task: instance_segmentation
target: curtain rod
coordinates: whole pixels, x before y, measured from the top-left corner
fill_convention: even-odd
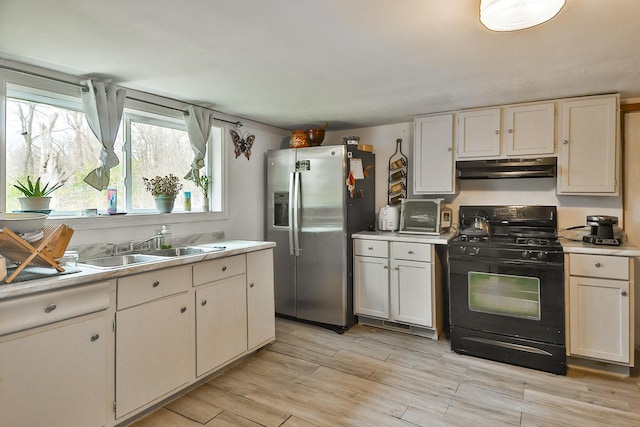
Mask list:
[[[0,65],[1,68],[19,73],[50,80],[78,87],[84,90],[89,89],[85,85],[78,83],[71,82],[66,80],[37,73],[23,70],[4,65]],[[181,109],[172,107],[137,98],[126,96],[128,99],[160,107],[182,112],[188,116],[188,112]],[[194,106],[196,107],[205,109],[217,113],[215,110],[205,107],[199,106],[186,102],[164,96],[148,94],[154,96],[158,96],[162,98],[176,102]],[[239,128],[243,126],[242,121],[232,121],[214,117],[214,120],[232,124]],[[143,92],[141,92],[147,94],[149,93]]]

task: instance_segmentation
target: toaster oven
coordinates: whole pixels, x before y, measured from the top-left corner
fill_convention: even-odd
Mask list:
[[[452,209],[443,207],[442,201],[445,199],[439,198],[437,199],[406,199],[402,201],[400,217],[400,226],[399,233],[426,234],[438,235],[447,232],[451,226],[452,218]]]

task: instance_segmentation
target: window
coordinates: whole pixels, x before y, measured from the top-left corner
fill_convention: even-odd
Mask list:
[[[130,191],[127,195],[127,204],[133,211],[155,209],[155,202],[153,198],[143,185],[143,177],[150,178],[172,174],[181,178],[186,174],[193,160],[193,153],[184,123],[152,118],[148,116],[131,115],[125,114],[125,125],[129,132],[126,150],[131,154],[125,157],[130,161],[127,175],[131,177]],[[194,206],[200,206],[201,192],[194,182],[181,179],[183,186],[181,194],[176,197],[175,211],[184,210],[184,191],[191,193]]]
[[[4,208],[8,212],[20,209],[19,197],[23,194],[12,185],[19,179],[23,183],[27,176],[40,177],[45,182],[65,184],[52,194],[51,215],[79,215],[84,208],[97,208],[100,212],[107,209],[107,191],[96,191],[82,180],[89,172],[100,165],[101,146],[87,125],[80,97],[80,88],[73,87],[58,91],[49,89],[54,85],[43,84],[46,88],[39,87],[39,78],[24,85],[24,75],[19,83],[6,83],[5,110],[5,171]],[[166,109],[154,107],[152,112],[140,110],[137,102],[135,110],[126,106],[115,149],[121,163],[111,170],[110,187],[118,189],[118,211],[155,213],[155,200],[144,188],[142,178],[174,174],[180,178],[184,188],[176,200],[174,212],[183,211],[184,191],[191,192],[192,211],[202,211],[203,192],[191,181],[183,179],[193,161],[193,153],[180,111],[168,109],[166,115],[158,112]],[[205,168],[201,169],[201,174],[207,173],[212,183],[209,193],[212,211],[222,211],[222,143],[223,128],[214,127],[209,143]]]

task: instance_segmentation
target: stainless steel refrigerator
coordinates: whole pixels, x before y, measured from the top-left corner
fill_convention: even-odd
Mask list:
[[[351,234],[373,228],[375,223],[375,154],[358,150],[352,144],[276,150],[267,152],[266,240],[277,242],[274,252],[275,274],[275,305],[277,314],[320,324],[342,333],[357,321],[353,313],[353,249]]]

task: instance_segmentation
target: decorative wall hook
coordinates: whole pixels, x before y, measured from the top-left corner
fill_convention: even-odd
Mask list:
[[[233,141],[235,148],[235,158],[239,157],[243,152],[248,161],[250,160],[251,150],[253,143],[255,139],[255,135],[251,135],[246,130],[241,137],[239,133],[235,129],[230,129],[229,131]]]

